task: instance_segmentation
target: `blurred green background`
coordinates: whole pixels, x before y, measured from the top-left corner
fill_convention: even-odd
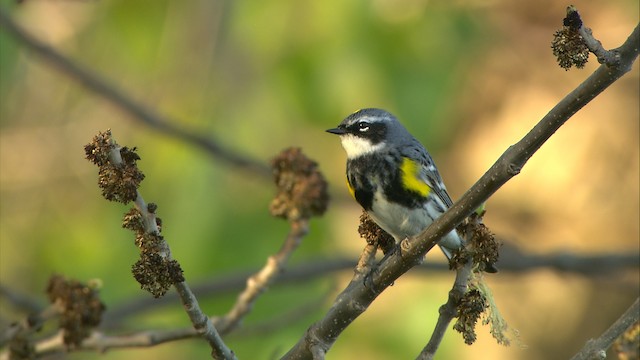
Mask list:
[[[283,0],[260,2],[210,1],[92,1],[2,0],[0,4],[31,33],[183,127],[218,140],[224,147],[266,163],[283,148],[300,145],[327,176],[333,201],[326,216],[311,222],[311,232],[291,260],[291,266],[325,258],[356,258],[363,245],[356,232],[360,209],[347,196],[343,178],[345,157],[337,139],[323,132],[362,107],[382,107],[396,114],[433,154],[454,199],[460,197],[508,146],[524,135],[554,104],[598,66],[593,56],[585,70],[565,72],[557,66],[549,48],[553,32],[559,28],[568,2],[387,0],[306,2]],[[138,147],[146,177],[140,190],[147,201],[157,202],[165,236],[191,284],[261,267],[269,254],[277,251],[288,230],[287,223],[270,217],[267,210],[274,189],[270,180],[226,165],[196,147],[144,126],[40,61],[0,29],[0,284],[45,303],[43,291],[50,274],[57,273],[84,281],[98,277],[103,283],[101,295],[109,310],[143,296],[129,270],[138,257],[130,233],[119,226],[126,207],[101,199],[95,168],[83,158],[83,147],[97,131],[111,128],[119,144]],[[562,250],[577,253],[638,252],[639,217],[638,64],[633,71],[577,114],[488,205],[487,224],[503,239],[535,254]],[[479,342],[468,348],[457,333],[449,330],[437,358],[477,359],[480,352],[493,359],[564,359],[575,353],[588,338],[598,336],[638,295],[638,271],[591,278],[540,270],[522,274],[499,273],[487,279],[508,322],[520,331],[522,342],[506,348],[494,343],[485,327],[478,328]],[[331,359],[413,359],[426,343],[453,278],[452,274],[409,273],[383,294],[342,336],[327,357]],[[267,359],[283,354],[328,308],[335,294],[347,284],[351,270],[322,279],[271,288],[259,301],[239,332],[225,339],[241,359]],[[638,21],[637,0],[581,1],[574,3],[607,49],[621,45]],[[189,340],[143,349],[71,354],[72,359],[145,359],[206,358],[210,352],[202,341]],[[117,332],[190,325],[177,302],[132,316]],[[224,314],[235,300],[235,292],[199,299],[207,314]],[[5,302],[0,302],[2,325],[25,316]],[[308,310],[289,321],[280,320],[302,308]],[[429,254],[428,261],[442,261],[440,254]]]

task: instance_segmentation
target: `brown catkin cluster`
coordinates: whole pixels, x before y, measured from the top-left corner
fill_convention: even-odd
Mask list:
[[[461,267],[471,258],[474,264],[474,269],[481,271],[492,273],[498,272],[494,265],[499,260],[499,253],[500,243],[495,239],[495,235],[490,230],[482,221],[482,217],[485,213],[474,213],[461,224],[457,229],[460,234],[467,242],[467,246],[460,251],[455,253],[450,263],[451,267],[456,269]]]
[[[362,238],[366,240],[368,244],[377,244],[378,248],[382,250],[384,255],[385,254],[389,253],[395,245],[395,239],[376,224],[367,213],[363,209],[360,219],[358,230],[358,232]]]
[[[178,262],[168,257],[166,250],[166,244],[163,237],[159,232],[159,228],[160,218],[152,217],[157,223],[158,232],[154,231],[147,231],[151,227],[147,225],[141,212],[136,208],[132,208],[124,215],[122,226],[130,230],[135,233],[135,244],[140,250],[140,258],[132,267],[132,272],[134,277],[138,282],[143,290],[147,291],[157,298],[163,296],[170,288],[173,284],[184,281],[183,272]],[[158,208],[156,204],[150,203],[147,207],[150,214]]]
[[[136,162],[141,159],[136,152],[136,148],[119,147],[112,138],[111,130],[107,130],[104,132],[100,132],[93,138],[92,142],[84,146],[86,158],[99,167],[99,176],[98,185],[102,190],[102,194],[107,200],[121,202],[125,204],[136,199],[137,195],[137,189],[144,178],[144,174],[138,169]],[[114,157],[118,157],[122,161],[115,161]]]
[[[170,258],[168,247],[161,233],[161,219],[155,216],[157,205],[151,203],[146,206],[144,214],[136,207],[131,208],[124,216],[122,226],[135,234],[135,244],[140,250],[140,258],[132,267],[133,276],[140,283],[141,288],[149,292],[156,298],[163,296],[173,284],[184,281],[183,272],[178,262]],[[136,152],[136,148],[119,147],[112,137],[111,130],[99,133],[84,147],[86,158],[99,167],[99,185],[105,198],[111,201],[117,201],[125,203],[136,200],[138,196],[138,188],[144,177],[143,173],[138,169],[137,162],[140,158]],[[141,198],[137,205],[144,202]]]
[[[59,308],[61,314],[59,320],[59,327],[63,332],[63,340],[66,346],[71,347],[77,346],[81,344],[83,340],[89,336],[93,328],[99,325],[105,306],[99,299],[97,290],[87,285],[75,280],[67,279],[59,275],[55,275],[50,278],[46,291],[50,302]]]
[[[271,163],[275,182],[278,191],[270,205],[270,211],[273,216],[281,217],[291,221],[302,219],[308,219],[313,216],[321,216],[326,210],[328,205],[329,197],[327,189],[328,185],[322,174],[318,169],[317,163],[306,157],[299,148],[287,148],[274,158]]]
[[[488,306],[486,299],[478,289],[470,288],[461,299],[457,307],[457,320],[454,325],[454,329],[462,334],[466,344],[470,345],[474,343],[477,337],[475,331],[475,327],[482,314]]]
[[[589,55],[589,50],[584,40],[578,31],[582,26],[582,21],[578,13],[573,7],[569,7],[566,16],[563,21],[563,28],[555,32],[551,45],[552,51],[557,60],[559,65],[567,71],[573,66],[580,69],[587,63]]]

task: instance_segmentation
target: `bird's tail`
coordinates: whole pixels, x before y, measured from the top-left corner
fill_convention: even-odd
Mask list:
[[[447,258],[448,260],[452,259],[454,252],[461,248],[464,244],[464,240],[459,236],[455,229],[441,239],[438,244],[441,250]],[[496,268],[494,263],[485,263],[483,271],[490,273],[495,273],[499,270]]]
[[[453,258],[453,253],[459,249],[464,245],[464,241],[462,239],[458,234],[456,230],[452,230],[451,232],[446,235],[440,240],[438,244],[440,248],[449,261]]]

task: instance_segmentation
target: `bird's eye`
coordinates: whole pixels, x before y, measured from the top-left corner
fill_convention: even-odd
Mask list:
[[[358,130],[361,132],[365,132],[369,130],[370,124],[367,122],[363,122],[365,121],[358,123]]]

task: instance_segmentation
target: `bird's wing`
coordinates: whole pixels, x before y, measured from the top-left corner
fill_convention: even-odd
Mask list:
[[[420,143],[416,141],[417,145],[409,148],[406,155],[413,159],[417,159],[421,165],[420,173],[419,175],[424,182],[430,187],[432,191],[445,207],[443,210],[445,210],[453,205],[453,201],[447,192],[444,184],[432,158]]]

